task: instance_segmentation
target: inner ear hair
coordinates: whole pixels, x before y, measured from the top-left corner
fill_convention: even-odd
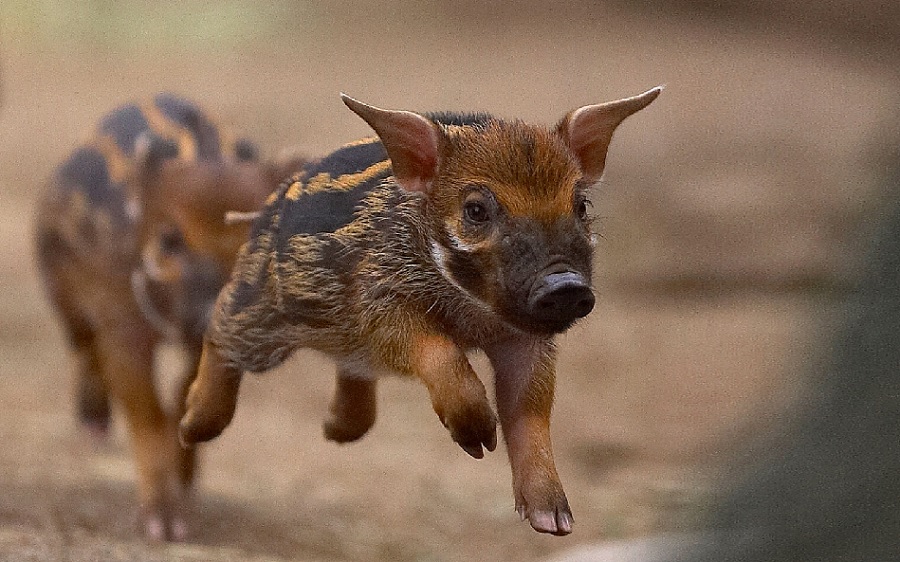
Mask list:
[[[427,192],[437,172],[442,138],[442,133],[438,125],[421,115],[408,111],[386,110],[371,106],[341,93],[342,101],[355,113],[368,123],[378,135],[390,158],[395,180],[403,188],[409,191]]]
[[[662,90],[662,85],[638,95],[606,103],[584,106],[569,113],[558,124],[557,131],[568,145],[578,160],[584,176],[591,181],[597,181],[602,176],[609,147],[614,131],[629,116],[644,108],[657,98]]]

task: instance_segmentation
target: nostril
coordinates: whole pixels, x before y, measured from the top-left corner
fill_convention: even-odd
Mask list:
[[[575,312],[577,319],[585,316],[591,312],[595,303],[595,299],[592,292],[588,290],[586,294],[583,295],[578,299],[573,308],[573,312]]]
[[[558,304],[557,299],[553,298],[553,295],[548,295],[544,298],[540,299],[535,303],[538,310],[543,311],[555,308],[559,305]]]

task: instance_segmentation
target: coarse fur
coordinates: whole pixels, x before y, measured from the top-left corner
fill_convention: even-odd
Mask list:
[[[649,104],[660,92],[657,88],[640,96],[575,110],[552,129],[480,114],[423,114],[378,109],[345,97],[345,103],[372,126],[378,136],[351,143],[302,170],[270,197],[240,255],[230,282],[220,294],[207,335],[197,379],[191,389],[180,435],[186,444],[215,438],[232,419],[242,372],[263,372],[283,362],[297,348],[313,348],[334,357],[338,365],[337,390],[325,428],[327,438],[341,442],[360,438],[375,421],[375,376],[389,371],[417,378],[427,386],[435,411],[460,446],[477,459],[496,447],[496,415],[465,355],[468,350],[484,349],[494,367],[498,414],[509,451],[517,510],[538,531],[564,535],[571,531],[571,513],[555,469],[549,439],[549,418],[553,397],[556,353],[553,338],[589,312],[595,301],[590,289],[592,242],[587,206],[588,189],[601,176],[613,130],[628,116]]]
[[[138,488],[145,531],[152,539],[181,538],[186,533],[181,504],[194,476],[194,453],[178,447],[173,416],[164,412],[157,397],[152,369],[154,351],[165,339],[180,344],[186,352],[188,367],[179,389],[177,417],[200,357],[203,335],[215,297],[227,279],[238,250],[250,230],[246,224],[228,225],[223,218],[227,211],[258,211],[280,180],[303,163],[300,158],[277,163],[258,163],[255,148],[249,141],[232,138],[196,104],[171,94],[159,94],[151,99],[122,106],[102,118],[95,133],[59,166],[37,208],[36,248],[38,264],[47,293],[68,338],[76,362],[78,418],[98,436],[105,436],[110,422],[110,400],[117,401],[125,413],[131,435],[138,473]]]

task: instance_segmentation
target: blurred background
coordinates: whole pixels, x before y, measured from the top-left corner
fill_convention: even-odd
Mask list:
[[[274,1],[4,0],[0,10],[0,556],[4,560],[382,560],[386,561],[541,560],[581,544],[693,528],[716,480],[727,475],[748,445],[778,435],[807,390],[805,377],[858,274],[860,247],[877,217],[899,137],[900,4],[875,0],[719,2],[693,1],[417,2],[410,0],[339,2]],[[136,532],[131,459],[121,426],[108,446],[94,446],[76,431],[67,350],[37,282],[30,239],[34,202],[57,163],[90,133],[102,115],[124,102],[165,90],[193,99],[271,155],[291,146],[317,156],[369,132],[339,101],[340,90],[377,106],[415,110],[480,110],[550,125],[572,108],[633,95],[661,83],[668,86],[660,99],[619,128],[611,149],[605,178],[592,197],[602,239],[595,264],[599,303],[590,318],[561,338],[561,359],[553,431],[558,467],[575,515],[575,532],[566,539],[537,535],[514,514],[508,463],[502,450],[476,462],[454,445],[432,411],[423,386],[391,379],[381,386],[379,422],[365,440],[345,447],[325,442],[320,427],[331,392],[333,366],[314,354],[300,354],[279,370],[247,381],[235,423],[204,451],[192,541],[181,545],[147,545]],[[491,375],[482,356],[473,359],[487,381]],[[175,371],[178,357],[168,353],[159,360]]]

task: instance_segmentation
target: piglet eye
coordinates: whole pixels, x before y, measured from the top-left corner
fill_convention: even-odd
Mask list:
[[[178,254],[185,249],[186,243],[180,231],[176,229],[170,229],[161,233],[159,237],[159,245],[161,252],[170,255]]]
[[[590,201],[586,199],[581,199],[576,203],[575,208],[575,212],[578,218],[583,221],[588,219],[588,210],[591,205]]]
[[[467,221],[474,224],[482,224],[488,222],[490,219],[490,214],[485,204],[480,201],[467,201],[464,206],[464,216]]]

